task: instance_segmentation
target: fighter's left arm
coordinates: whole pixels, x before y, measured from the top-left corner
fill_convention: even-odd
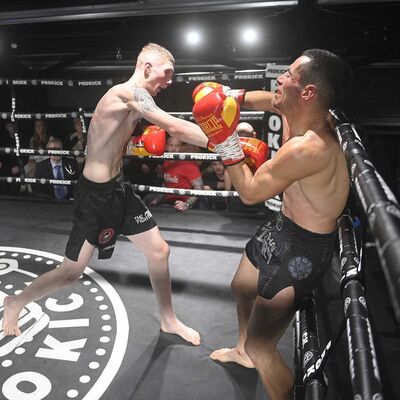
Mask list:
[[[163,110],[157,106],[153,98],[146,89],[139,87],[135,87],[127,104],[128,108],[134,110],[140,114],[140,116],[153,124],[165,129],[170,135],[175,137],[182,141],[203,147],[207,147],[207,139],[199,127],[193,123],[173,116]]]
[[[314,175],[326,167],[330,159],[315,146],[307,146],[307,142],[302,137],[301,139],[293,138],[281,147],[273,159],[268,160],[253,174],[244,162],[228,167],[228,171],[233,184],[241,199],[246,204],[255,204],[272,198],[281,193],[293,183],[308,176]]]

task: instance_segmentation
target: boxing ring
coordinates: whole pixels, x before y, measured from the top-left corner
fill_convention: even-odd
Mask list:
[[[321,338],[318,314],[318,296],[310,297],[296,314],[293,324],[293,355],[289,355],[286,347],[290,345],[289,332],[283,338],[283,354],[292,359],[292,365],[296,379],[295,393],[297,399],[314,399],[335,398],[335,387],[341,385],[327,378],[328,361],[344,337],[347,343],[346,361],[341,364],[347,368],[349,388],[354,398],[378,400],[385,397],[370,318],[363,279],[365,264],[366,229],[373,239],[385,278],[396,321],[400,325],[400,210],[397,201],[370,161],[359,136],[353,126],[339,110],[331,110],[336,133],[347,160],[353,190],[361,207],[357,211],[362,221],[360,227],[352,209],[347,209],[338,220],[339,240],[338,262],[337,269],[340,273],[340,279],[337,283],[341,298],[342,316],[334,331]],[[198,251],[225,252],[231,257],[238,258],[247,239],[251,237],[263,217],[255,215],[221,216],[211,212],[192,210],[184,216],[178,215],[183,220],[176,224],[176,214],[171,215],[168,209],[153,210],[162,232],[167,232],[167,239],[171,246],[176,245],[182,253],[186,247]],[[135,377],[134,387],[129,394],[113,387],[122,398],[145,398],[142,381],[151,384],[150,372],[164,352],[172,353],[170,340],[161,335],[151,343],[147,342],[152,351],[141,358],[146,359],[146,366]],[[86,133],[86,120],[93,114],[80,108],[75,112],[47,113],[17,113],[15,87],[19,85],[41,85],[39,80],[26,81],[2,81],[11,87],[11,113],[0,113],[1,118],[16,121],[20,119],[63,119],[79,117]],[[234,378],[234,385],[230,381],[231,398],[262,398],[263,394],[254,371],[244,371],[239,367],[223,365]],[[226,276],[218,276],[219,283],[185,283],[181,277],[173,281],[173,292],[185,291],[186,285],[192,288],[197,295],[209,285],[213,288],[212,299],[215,303],[222,293],[222,302],[233,301],[227,285],[237,265],[233,262],[229,270],[225,269]],[[168,193],[173,195],[238,197],[235,191],[209,191],[174,189],[142,185],[134,185],[138,192]],[[62,150],[35,150],[21,148],[18,134],[15,134],[15,148],[0,148],[0,154],[31,155],[41,155],[84,156],[85,152]],[[155,159],[212,161],[219,160],[219,155],[208,153],[165,153]],[[75,181],[21,177],[0,177],[1,182],[29,184],[73,185]],[[102,276],[111,281],[126,284],[126,280],[131,284],[135,279],[126,275],[126,269],[114,273],[101,265],[95,265]],[[242,120],[266,121],[264,113],[253,112],[241,112]],[[195,76],[193,81],[210,80],[229,80],[232,76],[203,74]],[[245,76],[249,79],[264,79],[265,75],[256,71],[242,72],[235,79]],[[278,210],[280,205],[278,200],[274,199],[266,204],[266,213]],[[124,365],[125,371],[118,376],[118,382],[129,385],[128,368]],[[186,242],[179,234],[198,235],[201,239],[199,244],[194,238]],[[54,217],[60,207],[72,207],[61,203],[50,205],[55,209],[50,214]],[[192,119],[190,112],[170,113],[186,119]],[[229,319],[233,325],[228,335],[234,335],[235,323],[233,309]],[[187,74],[176,77],[178,82],[186,82],[192,75]],[[198,254],[202,261],[194,259],[193,264],[199,268],[203,265],[202,255]],[[212,380],[212,373],[206,372],[206,365],[201,365],[202,372]],[[82,81],[60,81],[71,87]],[[178,259],[189,261],[191,253],[186,253]],[[190,350],[185,349],[185,358],[190,361],[192,355]],[[57,233],[57,227],[48,225],[49,233]],[[145,286],[142,270],[136,277]],[[227,262],[219,253],[218,266]],[[206,343],[200,354],[205,357],[208,350]],[[63,220],[62,235],[67,235],[68,231]],[[110,87],[113,82],[109,80],[100,83]],[[190,298],[191,308],[199,307]],[[187,271],[183,271],[182,276],[191,279]],[[43,213],[36,204],[34,208],[39,214]],[[59,252],[64,251],[62,244],[57,246]],[[195,375],[196,371],[186,365],[189,371]],[[210,329],[207,333],[211,336],[216,334]],[[12,204],[7,204],[6,209],[13,209]],[[186,398],[178,393],[175,398]],[[43,229],[39,229],[40,234],[46,235]],[[49,86],[52,81],[42,81]],[[208,392],[207,397],[212,398],[212,394]],[[179,346],[179,341],[171,344]],[[133,358],[141,360],[137,354]],[[218,245],[215,238],[221,241]]]
[[[368,310],[362,273],[365,265],[362,252],[366,242],[356,240],[355,223],[350,210],[346,209],[338,221],[339,243],[339,257],[341,269],[340,288],[342,299],[344,317],[334,335],[327,343],[323,349],[320,348],[316,315],[316,305],[313,298],[309,298],[303,309],[297,312],[293,326],[295,371],[296,371],[296,390],[299,398],[314,399],[324,399],[327,382],[324,375],[323,368],[344,330],[347,336],[349,369],[354,398],[365,398],[369,399],[384,398],[382,385]],[[356,130],[340,110],[331,110],[337,136],[346,158],[352,182],[352,187],[359,200],[366,220],[374,240],[385,277],[397,323],[400,323],[400,309],[399,305],[400,293],[400,245],[400,209],[396,199],[371,162],[368,155]]]

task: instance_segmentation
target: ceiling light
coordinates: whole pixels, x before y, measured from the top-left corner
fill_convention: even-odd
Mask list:
[[[199,32],[197,31],[191,30],[193,31],[189,31],[186,35],[186,38],[187,42],[191,45],[196,45],[200,43],[201,41],[201,36]]]
[[[258,33],[256,29],[251,27],[250,27],[243,29],[241,35],[243,42],[244,42],[248,44],[253,44],[257,42],[258,40]]]

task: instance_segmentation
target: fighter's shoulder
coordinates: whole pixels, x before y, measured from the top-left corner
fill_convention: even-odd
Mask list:
[[[307,131],[304,135],[292,137],[287,141],[285,143],[280,150],[282,150],[280,156],[285,158],[289,161],[309,161],[318,162],[318,160],[326,160],[326,156],[327,146],[325,142],[316,134],[312,131]]]
[[[109,90],[109,94],[112,95],[124,98],[125,99],[130,99],[128,98],[132,97],[132,88],[125,83],[121,83],[114,86]]]

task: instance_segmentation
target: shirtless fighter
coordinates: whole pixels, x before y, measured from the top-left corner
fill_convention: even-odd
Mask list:
[[[160,91],[171,85],[174,68],[174,58],[168,50],[156,44],[150,43],[143,48],[138,56],[134,74],[127,82],[112,87],[101,99],[97,105],[89,126],[87,145],[87,156],[83,173],[75,186],[75,217],[73,226],[67,245],[64,259],[60,267],[40,276],[19,295],[5,297],[4,304],[3,328],[5,335],[19,335],[18,318],[22,309],[26,304],[74,282],[79,278],[89,262],[96,247],[99,251],[99,258],[111,258],[118,234],[124,234],[147,257],[150,280],[160,308],[161,331],[177,334],[187,341],[195,345],[200,344],[200,337],[198,333],[178,320],[173,309],[171,298],[171,284],[168,265],[169,247],[162,237],[150,212],[133,191],[132,185],[123,178],[121,171],[121,162],[124,149],[138,121],[142,117],[180,139],[205,148],[207,140],[198,126],[187,121],[174,117],[157,107],[153,99]]]
[[[336,221],[346,204],[349,190],[349,179],[345,158],[327,119],[328,109],[334,105],[348,84],[352,73],[349,66],[337,56],[325,50],[314,49],[305,51],[277,81],[278,87],[275,94],[264,91],[231,90],[222,86],[197,99],[193,111],[196,120],[209,138],[210,144],[219,153],[243,202],[249,204],[261,202],[283,192],[283,202],[282,209],[273,220],[266,221],[247,245],[232,284],[236,296],[239,327],[239,341],[233,349],[224,348],[213,352],[210,358],[223,362],[235,362],[250,368],[255,366],[271,399],[288,399],[293,391],[293,375],[277,350],[277,344],[304,298],[318,283],[325,270],[329,267],[336,237]],[[268,160],[253,174],[244,161],[244,157],[235,128],[226,123],[228,95],[234,97],[246,108],[262,111],[280,110],[286,127],[282,146],[273,159]],[[207,122],[212,116],[214,124]]]

